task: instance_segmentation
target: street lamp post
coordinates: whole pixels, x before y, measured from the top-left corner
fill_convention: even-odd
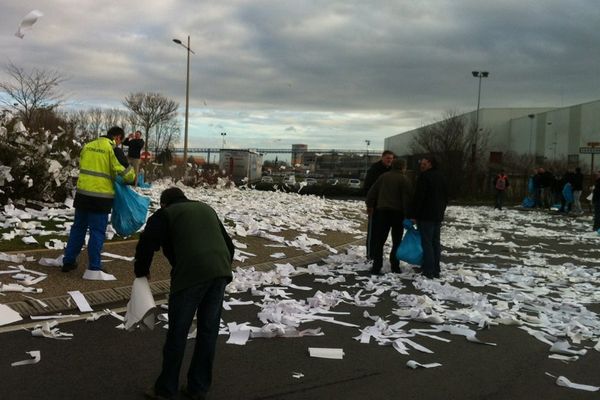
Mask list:
[[[225,140],[226,132],[221,132],[220,134],[222,137],[222,149],[224,149],[225,144]]]
[[[365,140],[366,146],[366,150],[365,167],[365,178],[366,176],[366,172],[368,171],[369,163],[369,148],[371,141],[369,140]]]
[[[530,128],[529,147],[529,155],[531,158],[532,154],[532,139],[533,125],[533,121],[535,117],[535,115],[533,114],[529,114],[528,117],[530,120]]]
[[[472,71],[473,77],[479,78],[478,93],[477,101],[476,118],[475,131],[472,139],[473,141],[471,147],[471,161],[472,165],[471,172],[471,187],[473,191],[475,188],[475,173],[476,157],[477,145],[479,133],[479,114],[480,106],[481,88],[482,78],[486,78],[490,75],[488,71]]]
[[[188,129],[189,107],[189,81],[190,59],[190,53],[195,54],[190,47],[190,37],[188,34],[187,41],[187,46],[182,43],[180,39],[173,39],[173,42],[182,46],[187,50],[187,58],[186,81],[186,100],[185,113],[184,136],[184,156],[183,154],[184,162],[184,167],[187,163],[188,145]]]

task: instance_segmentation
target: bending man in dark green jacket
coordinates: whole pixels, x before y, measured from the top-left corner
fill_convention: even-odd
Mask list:
[[[169,325],[166,342],[163,351],[162,371],[155,383],[146,393],[146,397],[158,399],[174,397],[178,391],[178,380],[188,334],[193,318],[197,314],[197,337],[188,375],[187,386],[183,389],[190,398],[203,399],[208,391],[212,380],[212,367],[218,333],[225,286],[232,280],[231,265],[235,247],[214,210],[205,203],[188,200],[180,189],[174,187],[165,190],[161,195],[161,208],[150,217],[137,245],[135,259],[135,275],[139,277],[148,276],[154,252],[161,248],[172,266],[169,302]]]

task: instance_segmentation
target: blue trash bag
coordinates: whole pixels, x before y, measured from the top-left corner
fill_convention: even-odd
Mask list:
[[[562,193],[566,203],[572,203],[574,200],[572,186],[570,183],[566,183],[563,188]]]
[[[406,262],[413,265],[422,265],[423,257],[423,252],[420,233],[409,220],[404,220],[404,226],[406,227],[406,231],[402,240],[396,252],[396,257],[398,260]]]
[[[531,197],[527,196],[529,197],[525,197],[522,203],[522,206],[525,208],[534,208],[535,206],[535,199]]]
[[[139,172],[137,179],[137,186],[141,188],[150,188],[151,186],[151,184],[147,183],[144,182],[144,172]]]
[[[150,198],[140,195],[129,186],[118,180],[114,182],[115,195],[113,205],[113,209],[111,217],[111,223],[117,234],[124,237],[129,236],[138,231],[145,224],[150,202]]]
[[[530,177],[528,181],[528,194],[533,195],[535,194],[535,189],[534,178],[532,177]]]

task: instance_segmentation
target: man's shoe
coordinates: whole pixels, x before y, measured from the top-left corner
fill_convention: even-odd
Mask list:
[[[63,263],[61,270],[63,272],[69,272],[73,270],[77,269],[78,265],[77,262],[72,262],[74,263]]]
[[[194,400],[205,400],[206,398],[206,394],[202,393],[193,393],[188,390],[187,386],[183,386],[181,389],[181,392],[188,398]]]
[[[156,393],[154,386],[150,387],[144,391],[144,395],[147,399],[162,400],[169,400],[172,398],[168,397],[162,396]]]

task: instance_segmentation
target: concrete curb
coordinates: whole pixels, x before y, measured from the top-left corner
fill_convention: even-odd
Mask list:
[[[39,299],[48,306],[44,308],[39,302],[31,299],[5,304],[20,313],[23,317],[67,312],[74,311],[78,311],[77,307],[69,295],[65,295],[51,298]],[[121,287],[111,288],[87,292],[84,295],[90,305],[96,308],[111,304],[129,301],[131,293],[131,286],[125,286]],[[288,262],[296,266],[305,266],[310,264],[319,262],[331,254],[328,250],[323,250],[304,255],[271,261],[255,265],[243,266],[242,268],[253,268],[259,271],[266,271],[275,268],[275,264]],[[150,287],[155,298],[158,296],[167,295],[170,289],[170,280],[161,280],[163,281],[150,282]],[[364,243],[364,239],[360,239],[334,247],[337,251],[342,251],[350,247]]]

